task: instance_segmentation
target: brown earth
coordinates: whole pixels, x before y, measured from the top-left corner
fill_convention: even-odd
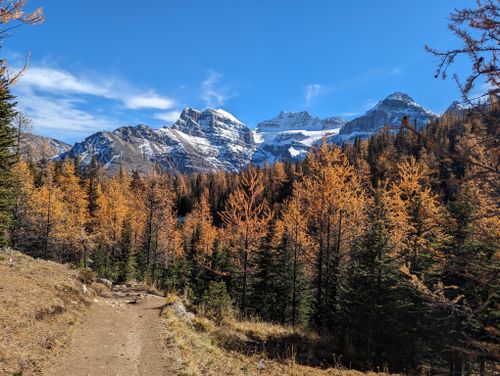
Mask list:
[[[53,262],[34,259],[15,251],[0,250],[0,375],[10,376],[53,375],[69,376],[74,375],[96,376],[117,375],[171,375],[178,365],[175,348],[167,348],[166,325],[159,312],[166,299],[149,293],[141,287],[119,289],[112,292],[103,285],[95,283],[84,287],[81,281],[82,274],[76,269]]]
[[[173,375],[177,361],[170,355],[170,351],[166,347],[166,327],[160,314],[165,299],[155,295],[148,294],[144,291],[137,288],[127,288],[109,293],[107,297],[99,297],[79,330],[75,333],[73,341],[67,350],[50,366],[45,369],[43,374],[50,376],[68,375],[81,376],[136,375]]]
[[[0,250],[0,375],[40,375],[42,366],[46,360],[58,353],[69,340],[71,333],[84,316],[93,299],[93,291],[83,292],[82,284],[78,279],[78,271],[67,266],[47,261],[35,260],[18,252]]]

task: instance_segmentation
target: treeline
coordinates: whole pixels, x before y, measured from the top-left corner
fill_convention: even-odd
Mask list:
[[[312,328],[331,339],[337,350],[334,356],[345,364],[364,369],[388,369],[401,372],[460,375],[474,372],[483,374],[499,360],[498,274],[499,270],[499,111],[494,109],[456,117],[446,116],[418,132],[405,120],[397,135],[387,127],[371,138],[338,147],[325,142],[310,152],[304,161],[250,168],[237,174],[221,172],[191,175],[165,174],[158,170],[147,176],[123,171],[108,177],[95,162],[84,167],[77,160],[30,162],[20,159],[14,167],[15,201],[9,235],[11,245],[31,255],[91,267],[101,276],[120,282],[135,279],[184,294],[193,304],[203,303],[209,289],[226,288],[240,314],[303,328]]]

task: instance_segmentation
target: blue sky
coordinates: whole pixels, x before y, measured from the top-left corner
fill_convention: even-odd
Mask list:
[[[307,110],[314,115],[323,117],[336,115],[351,118],[358,116],[382,98],[396,91],[407,92],[418,102],[438,113],[460,96],[453,80],[434,79],[435,59],[422,50],[425,43],[440,48],[449,48],[459,44],[447,28],[447,18],[452,9],[474,5],[473,0],[425,0],[417,1],[383,0],[376,1],[290,0],[172,0],[168,1],[94,0],[79,1],[29,0],[28,9],[44,6],[46,20],[43,25],[19,27],[5,42],[3,52],[8,57],[12,67],[20,66],[26,51],[31,51],[30,68],[15,89],[20,109],[33,119],[34,132],[73,142],[98,130],[111,129],[128,124],[144,123],[156,127],[172,123],[181,109],[187,106],[198,108],[213,107],[227,109],[252,128],[261,120],[276,116],[279,112]],[[466,65],[459,61],[453,70],[463,74]]]

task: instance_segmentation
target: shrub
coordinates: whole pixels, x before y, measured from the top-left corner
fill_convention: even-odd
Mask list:
[[[84,268],[86,269],[80,269],[78,276],[78,278],[83,284],[90,285],[94,282],[96,281],[96,274],[92,271],[88,269]]]
[[[208,317],[213,319],[218,323],[226,321],[233,317],[232,302],[227,290],[226,286],[224,282],[217,282],[213,281],[209,283],[207,291],[205,291],[203,298],[203,302],[205,313]]]

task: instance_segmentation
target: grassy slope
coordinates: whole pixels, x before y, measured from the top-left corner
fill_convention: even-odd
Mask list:
[[[321,340],[312,334],[298,334],[290,329],[281,326],[263,323],[232,321],[220,326],[211,321],[201,317],[194,317],[191,324],[178,317],[170,307],[163,312],[168,328],[170,348],[179,354],[180,362],[180,374],[187,376],[201,375],[205,376],[232,375],[266,375],[270,376],[287,375],[300,375],[323,376],[329,375],[342,376],[357,376],[370,375],[358,371],[335,368],[325,369],[303,365],[296,361],[300,356],[298,352],[302,353],[302,359],[314,347],[323,347]],[[264,369],[259,370],[258,366],[259,362],[264,365]]]
[[[5,252],[0,250],[0,375],[22,374],[23,376],[39,374],[43,362],[55,355],[64,345],[68,339],[71,331],[84,315],[87,306],[93,298],[90,297],[91,292],[85,296],[82,291],[82,285],[77,278],[78,271],[71,269],[67,266],[48,261],[36,260],[16,252]]]

